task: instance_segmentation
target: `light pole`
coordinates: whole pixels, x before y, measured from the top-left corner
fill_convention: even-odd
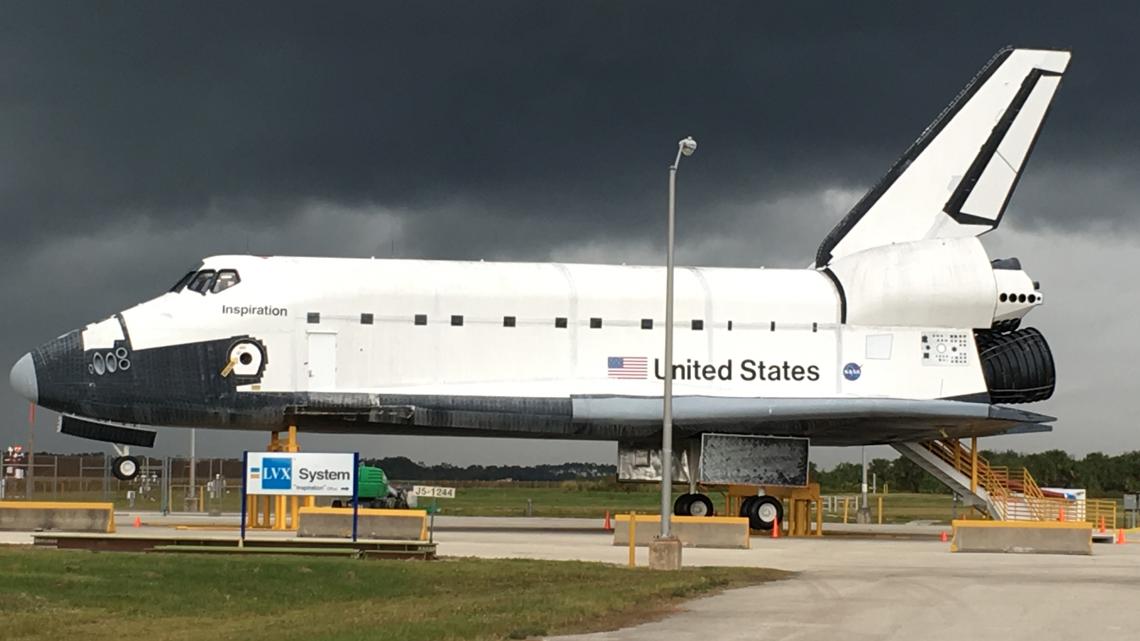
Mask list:
[[[667,238],[666,279],[665,339],[664,356],[664,395],[662,449],[661,524],[660,537],[664,539],[671,535],[672,438],[672,413],[674,286],[675,190],[677,168],[682,156],[691,156],[697,147],[696,141],[690,136],[678,142],[678,151],[674,162],[669,169],[669,184]]]
[[[857,522],[863,524],[869,524],[871,520],[868,498],[868,471],[865,446],[861,447],[861,465],[862,471],[860,507],[857,513]]]

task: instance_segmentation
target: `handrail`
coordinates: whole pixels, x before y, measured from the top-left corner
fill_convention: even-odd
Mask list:
[[[1055,520],[1064,509],[1072,513],[1071,520],[1090,520],[1097,526],[1101,517],[1116,524],[1115,502],[1107,501],[1086,500],[1082,502],[1068,502],[1064,499],[1047,498],[1028,469],[1022,468],[1011,473],[1008,467],[990,465],[989,461],[978,455],[976,471],[978,486],[986,491],[992,504],[1002,519]],[[972,452],[957,439],[926,441],[922,445],[938,458],[963,475],[971,476]]]

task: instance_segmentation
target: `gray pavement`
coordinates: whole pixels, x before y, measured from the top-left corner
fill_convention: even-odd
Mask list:
[[[677,612],[661,620],[612,632],[564,637],[564,641],[716,640],[750,639],[812,641],[856,640],[1005,641],[1093,638],[1135,638],[1140,632],[1135,610],[1140,594],[1140,545],[1097,545],[1092,556],[950,554],[947,544],[936,541],[853,540],[837,537],[756,542],[751,550],[684,550],[685,565],[755,565],[797,571],[795,578],[737,590],[684,603]],[[456,548],[441,546],[441,553],[456,553]],[[612,554],[592,554],[610,561]],[[547,553],[542,558],[561,558]]]

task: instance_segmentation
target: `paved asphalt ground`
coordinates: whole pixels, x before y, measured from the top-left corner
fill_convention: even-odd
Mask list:
[[[872,527],[893,538],[871,538],[854,535],[804,539],[754,538],[751,550],[684,549],[684,565],[734,565],[771,567],[798,572],[795,578],[690,601],[660,620],[617,631],[559,638],[578,641],[721,640],[752,639],[802,641],[922,640],[927,641],[1038,641],[1101,638],[1121,639],[1140,638],[1140,545],[1096,544],[1093,556],[953,554],[936,537],[939,528],[927,526]],[[625,564],[628,549],[611,545],[611,538],[591,519],[513,519],[440,517],[436,534],[440,555],[589,560]],[[134,514],[116,516],[122,534],[176,534],[175,523],[204,523],[206,518],[143,516],[143,528],[130,528]],[[29,534],[0,533],[0,543],[30,542]],[[647,563],[644,547],[638,551],[638,564]],[[218,537],[236,537],[236,532],[221,530]],[[234,525],[237,519],[223,517],[219,520]]]

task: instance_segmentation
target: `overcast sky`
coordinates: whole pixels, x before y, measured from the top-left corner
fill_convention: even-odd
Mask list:
[[[1018,256],[1050,300],[1028,318],[1049,337],[1060,370],[1054,399],[1030,408],[1060,417],[1052,434],[985,441],[987,447],[1119,451],[1140,448],[1133,404],[1139,348],[1130,328],[1140,309],[1134,287],[1140,268],[1140,90],[1135,6],[1128,3],[872,3],[452,2],[269,3],[55,2],[0,2],[0,299],[6,302],[0,348],[4,368],[37,344],[162,292],[203,256],[224,253],[662,263],[667,169],[679,138],[693,134],[701,148],[682,168],[679,180],[678,260],[686,265],[803,267],[810,263],[820,240],[986,61],[1003,45],[1071,49],[1075,54],[1041,138],[1001,227],[984,239],[993,257]],[[386,437],[322,437],[321,447],[462,464],[612,459],[613,445]],[[23,442],[27,433],[27,406],[4,384],[0,388],[0,444]],[[36,449],[101,451],[101,444],[53,434],[54,416],[40,412]],[[217,456],[264,445],[262,436],[201,433],[200,451]],[[159,452],[185,449],[186,431],[162,430]],[[845,453],[819,452],[825,465]]]

